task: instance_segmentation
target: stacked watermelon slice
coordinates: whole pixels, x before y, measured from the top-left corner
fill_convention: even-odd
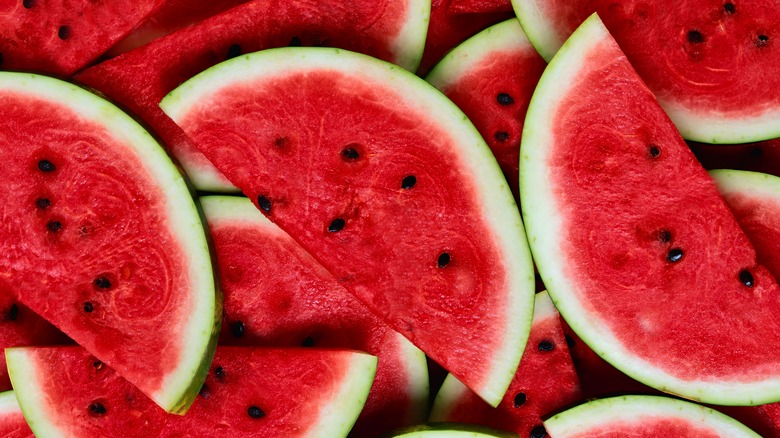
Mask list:
[[[642,1],[434,0],[370,1],[184,0],[121,2],[13,0],[0,8],[0,156],[5,164],[0,235],[0,341],[6,350],[0,393],[0,434],[13,436],[123,436],[504,436],[780,436],[780,292],[779,185],[775,176],[780,114],[779,65],[780,3],[691,0],[673,9]]]

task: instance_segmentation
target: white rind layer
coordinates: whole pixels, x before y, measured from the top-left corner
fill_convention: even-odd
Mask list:
[[[703,428],[716,436],[727,438],[760,438],[757,434],[735,420],[715,410],[689,402],[665,397],[651,396],[623,396],[592,401],[575,407],[556,415],[543,423],[550,437],[557,438],[596,436],[599,431],[610,431],[606,427],[613,423],[632,424],[646,424],[654,420],[675,419],[686,421],[696,428]],[[620,434],[620,429],[611,431],[616,436]]]
[[[35,360],[28,356],[28,349],[22,348],[7,348],[5,353],[9,375],[21,410],[29,426],[37,437],[55,438],[66,437],[66,431],[62,430],[57,424],[53,423],[51,418],[42,413],[53,411],[56,412],[58,407],[56,401],[51,399],[42,389],[42,384],[38,381],[39,373]]]
[[[396,57],[394,63],[411,72],[415,72],[419,66],[421,61],[425,44],[430,19],[431,3],[429,0],[406,0],[408,9],[408,16],[398,36],[393,42],[391,46]]]
[[[536,0],[512,0],[512,5],[516,15],[528,39],[542,57],[548,62],[550,61],[565,41],[559,34],[551,21],[541,9],[541,5],[545,2]]]
[[[762,173],[749,171],[720,169],[709,171],[710,176],[714,179],[719,191],[723,195],[737,193],[743,194],[752,198],[762,198],[776,201],[780,201],[780,177]]]
[[[682,380],[655,366],[652,361],[642,359],[634,355],[605,324],[597,324],[598,317],[588,312],[580,300],[578,286],[567,272],[561,254],[565,253],[561,236],[565,235],[565,226],[550,179],[548,163],[551,145],[555,144],[554,131],[560,128],[554,120],[559,105],[572,87],[576,86],[586,58],[596,46],[605,41],[611,41],[611,37],[595,13],[581,26],[563,46],[544,72],[530,104],[523,133],[520,163],[520,197],[523,203],[523,213],[529,240],[540,274],[556,307],[569,325],[598,355],[629,376],[654,388],[694,400],[721,405],[755,405],[780,400],[780,376],[747,383],[722,381]]]

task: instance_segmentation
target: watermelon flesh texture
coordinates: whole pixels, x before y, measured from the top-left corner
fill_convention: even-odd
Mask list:
[[[372,389],[359,418],[351,432],[351,436],[375,436],[405,426],[421,423],[427,417],[428,379],[424,355],[399,334],[391,330],[353,297],[321,266],[292,239],[261,214],[247,198],[231,197],[203,197],[201,201],[212,234],[221,275],[221,286],[224,296],[224,316],[220,345],[264,346],[269,347],[304,346],[321,348],[346,348],[365,351],[378,357],[377,370]]]
[[[525,353],[507,393],[497,408],[492,408],[453,377],[448,377],[435,402],[430,420],[436,422],[453,422],[477,424],[517,433],[520,437],[541,436],[543,431],[542,418],[582,399],[578,380],[561,326],[559,315],[545,291],[536,295],[534,319]]]
[[[205,231],[184,180],[157,143],[137,123],[109,103],[78,87],[47,77],[17,73],[1,73],[0,82],[0,159],[7,164],[0,191],[4,208],[0,241],[0,271],[4,272],[1,286],[6,297],[10,294],[113,367],[168,410],[183,410],[196,394],[215,344],[218,306]]]
[[[382,319],[485,398],[497,404],[515,372],[530,324],[533,275],[516,206],[487,147],[462,113],[424,81],[396,67],[359,54],[320,48],[288,48],[267,51],[227,62],[184,84],[160,104],[179,123],[211,161],[244,191],[262,211],[313,255],[339,282]]]
[[[546,59],[550,59],[569,35],[592,13],[597,12],[639,74],[653,92],[686,139],[710,143],[741,143],[780,137],[780,126],[775,122],[780,116],[780,77],[767,73],[780,69],[780,46],[776,40],[780,35],[780,9],[776,0],[759,0],[748,2],[733,2],[729,0],[685,0],[668,9],[642,0],[616,1],[610,0],[513,0],[516,12],[528,36]]]
[[[705,169],[731,169],[752,171],[780,176],[780,138],[765,141],[746,144],[728,145],[715,145],[693,142],[688,142],[689,146],[697,158],[702,164]]]
[[[162,5],[163,0],[140,0],[129,2],[97,2],[89,0],[26,0],[22,1],[5,1],[0,4],[0,66],[3,70],[14,69],[34,70],[59,75],[68,76],[86,66],[131,32],[137,26]]]
[[[26,421],[18,404],[13,390],[0,393],[0,435],[6,438],[33,438],[34,436]]]
[[[510,12],[514,11],[510,0],[450,0],[448,11],[453,14],[472,13]]]
[[[492,150],[517,201],[518,197],[518,173],[519,153],[523,122],[529,101],[546,64],[526,38],[518,21],[513,18],[484,30],[455,48],[431,71],[426,80],[445,94],[468,116]]]
[[[567,322],[592,349],[617,368],[645,384],[664,391],[715,404],[758,404],[780,400],[780,337],[775,316],[780,305],[778,286],[767,268],[757,263],[754,249],[717,192],[712,181],[693,156],[669,120],[596,16],[582,26],[546,70],[527,113],[520,170],[523,210],[536,263],[553,300]],[[740,279],[748,274],[755,280],[748,286]],[[676,176],[685,175],[684,185]]]
[[[150,43],[145,46],[102,63],[77,75],[76,79],[104,93],[134,111],[156,131],[181,163],[197,189],[203,191],[226,192],[236,191],[232,184],[202,155],[187,137],[158,107],[160,100],[182,82],[220,62],[243,53],[290,45],[320,45],[340,47],[369,54],[414,69],[420,59],[428,10],[422,0],[392,1],[354,1],[349,6],[340,1],[325,2],[254,0]]]
[[[233,347],[218,348],[207,378],[189,412],[184,416],[167,414],[113,370],[79,347],[23,348],[7,350],[6,354],[20,404],[34,431],[38,436],[125,436],[157,438],[194,436],[203,437],[227,437],[344,436],[355,421],[370,386],[376,363],[375,357],[356,352],[337,350],[292,349],[288,350]]]

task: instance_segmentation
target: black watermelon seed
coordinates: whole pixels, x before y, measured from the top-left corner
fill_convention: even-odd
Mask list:
[[[89,405],[89,411],[91,415],[96,416],[101,416],[106,414],[107,410],[103,404],[99,402],[94,402]]]
[[[651,144],[649,147],[649,152],[651,156],[651,157],[656,158],[659,156],[660,156],[661,152],[660,148],[656,145],[655,144]]]
[[[548,436],[545,428],[541,425],[540,425],[533,428],[530,433],[530,438],[545,438]]]
[[[331,232],[338,232],[342,230],[344,228],[345,224],[345,220],[341,218],[337,218],[332,221],[328,227],[328,231]]]
[[[259,419],[265,416],[265,413],[259,407],[255,406],[251,406],[247,409],[247,413],[251,418],[255,419]]]
[[[724,9],[726,13],[731,14],[735,13],[735,7],[733,3],[729,2],[728,2],[724,4]]]
[[[668,252],[667,257],[667,261],[674,263],[678,262],[682,259],[684,254],[682,250],[679,248],[673,248]]]
[[[226,59],[231,59],[240,56],[242,53],[242,47],[238,44],[232,44],[228,49]]]
[[[739,274],[739,278],[743,285],[744,285],[749,288],[752,288],[755,283],[754,278],[751,273],[747,270],[742,270]]]
[[[48,173],[52,172],[56,170],[56,166],[50,161],[45,159],[43,159],[38,162],[38,169],[43,172]]]
[[[272,208],[272,204],[270,200],[265,196],[263,195],[259,195],[257,199],[258,205],[261,209],[267,213],[270,213]]]
[[[288,140],[287,137],[279,137],[275,139],[274,144],[276,148],[283,149],[286,145]]]
[[[55,221],[51,221],[47,223],[47,229],[52,232],[56,232],[60,230],[62,226],[61,222]]]
[[[451,256],[446,252],[440,254],[437,260],[437,264],[439,268],[443,268],[449,264],[451,260]]]
[[[35,4],[35,0],[23,0],[22,3],[24,8],[28,9],[32,8]]]
[[[695,44],[700,44],[704,42],[704,35],[700,32],[697,30],[690,30],[687,34],[687,38],[690,43]]]
[[[92,365],[97,370],[101,370],[103,367],[103,362],[99,360],[95,360]]]
[[[510,138],[510,134],[508,132],[504,131],[498,131],[494,134],[494,138],[498,141],[500,142],[504,142],[506,141]]]
[[[85,302],[83,308],[85,312],[90,313],[94,311],[94,305],[90,302]]]
[[[199,395],[205,399],[209,399],[211,395],[211,391],[209,386],[205,384],[203,384],[199,392]]]
[[[314,346],[314,341],[312,337],[307,337],[302,341],[301,346],[306,347],[310,347]]]
[[[501,105],[507,106],[513,104],[514,100],[509,94],[505,93],[499,93],[497,96],[497,102]]]
[[[11,321],[15,321],[18,318],[19,310],[18,306],[16,304],[12,304],[7,313],[7,319]]]
[[[302,45],[302,43],[301,39],[297,36],[293,36],[288,45],[288,46],[293,47],[298,47]]]
[[[62,25],[58,30],[58,36],[61,40],[65,40],[69,38],[70,36],[70,27],[66,25]]]
[[[360,158],[360,154],[359,153],[355,148],[351,147],[346,147],[348,148],[343,149],[341,153],[343,159],[347,161],[354,161],[359,159]]]
[[[231,326],[231,332],[234,337],[239,338],[243,336],[245,330],[245,326],[243,322],[239,320],[239,321],[234,322]]]
[[[219,366],[215,368],[214,373],[215,371],[215,376],[219,379],[223,379],[225,376],[225,372],[222,366]]]
[[[105,277],[101,276],[96,278],[93,282],[94,286],[99,289],[107,289],[111,288],[112,285],[109,279]]]
[[[519,408],[520,407],[524,404],[526,403],[527,397],[525,393],[520,392],[515,395],[513,402],[515,408]]]
[[[41,209],[45,209],[51,206],[51,201],[47,198],[37,198],[35,202],[37,208]]]
[[[541,352],[542,351],[548,352],[554,350],[555,346],[554,343],[548,340],[544,340],[540,342],[539,341],[538,348]]]
[[[575,348],[576,342],[571,336],[567,335],[565,335],[565,340],[569,349]]]
[[[410,175],[405,177],[402,181],[401,188],[405,190],[406,190],[410,189],[414,187],[416,183],[416,178],[414,175]]]
[[[666,243],[670,242],[672,238],[671,232],[667,230],[661,230],[658,235],[658,238],[660,242]]]
[[[769,40],[769,38],[767,35],[761,34],[762,35],[758,35],[755,45],[758,47],[763,47],[767,45]]]

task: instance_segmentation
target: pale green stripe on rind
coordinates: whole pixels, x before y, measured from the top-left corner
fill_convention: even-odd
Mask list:
[[[553,129],[560,129],[553,119],[564,96],[576,85],[584,65],[584,60],[595,46],[602,42],[610,41],[611,37],[595,13],[583,24],[561,48],[544,73],[531,100],[523,132],[520,165],[520,197],[523,203],[523,213],[532,250],[541,276],[555,305],[571,328],[600,356],[624,373],[641,382],[660,390],[703,402],[727,405],[755,405],[780,400],[780,377],[749,383],[740,383],[717,381],[686,381],[675,377],[657,367],[650,361],[644,360],[632,354],[605,324],[593,324],[595,316],[586,312],[578,297],[576,284],[567,276],[561,257],[564,252],[561,238],[565,233],[556,201],[559,197],[552,189],[547,164],[554,140]]]
[[[545,421],[544,425],[549,435],[554,438],[581,437],[591,432],[592,436],[597,436],[598,428],[617,423],[632,424],[652,424],[652,420],[679,419],[691,422],[694,426],[707,429],[718,436],[725,438],[759,438],[759,435],[734,419],[712,409],[689,402],[665,397],[651,396],[622,396],[591,401],[560,413]],[[611,433],[619,433],[619,429]]]
[[[37,437],[53,438],[66,437],[66,431],[62,429],[56,424],[52,422],[52,417],[45,414],[49,412],[57,412],[58,406],[57,401],[52,399],[49,395],[42,391],[42,386],[38,379],[40,374],[35,361],[27,356],[29,349],[21,348],[10,348],[5,350],[8,371],[19,406],[29,426]]]
[[[780,177],[762,173],[749,171],[737,170],[718,169],[709,171],[710,176],[713,178],[721,194],[740,193],[753,198],[761,198],[772,199],[776,201],[780,201]]]
[[[559,35],[553,23],[546,14],[542,10],[546,2],[537,0],[512,0],[512,5],[516,15],[528,39],[542,57],[548,62],[550,61],[565,41],[565,36]]]
[[[468,424],[454,423],[430,423],[425,425],[415,426],[397,431],[387,436],[389,438],[518,438],[517,434],[510,432],[500,431],[482,426]]]
[[[395,63],[400,66],[411,72],[415,72],[418,68],[421,61],[425,44],[430,19],[431,5],[431,0],[406,0],[408,9],[409,16],[405,22],[398,36],[391,45],[393,51],[396,55]]]
[[[83,118],[107,129],[112,137],[132,147],[163,194],[167,208],[169,229],[188,258],[188,278],[193,286],[191,297],[194,301],[191,317],[182,335],[181,362],[177,368],[164,378],[159,392],[151,395],[157,404],[171,412],[184,412],[194,399],[205,377],[216,347],[216,335],[221,318],[221,303],[215,290],[215,280],[204,226],[186,182],[178,169],[155,139],[132,118],[107,101],[75,85],[45,76],[25,73],[0,72],[0,90],[10,90],[65,106]]]
[[[497,355],[488,381],[477,392],[493,406],[500,401],[514,374],[528,336],[532,316],[534,284],[533,268],[522,224],[513,197],[492,153],[469,120],[456,106],[423,80],[393,65],[364,55],[332,48],[283,48],[263,51],[235,58],[213,67],[181,85],[162,100],[160,107],[175,121],[181,121],[193,106],[224,87],[302,71],[329,70],[378,83],[399,94],[413,97],[403,103],[416,113],[435,115],[437,124],[452,135],[455,154],[459,157],[463,174],[468,175],[475,184],[478,199],[483,201],[483,218],[494,234],[490,239],[495,242],[506,265],[510,301],[506,307],[503,320],[509,324],[501,351]]]

